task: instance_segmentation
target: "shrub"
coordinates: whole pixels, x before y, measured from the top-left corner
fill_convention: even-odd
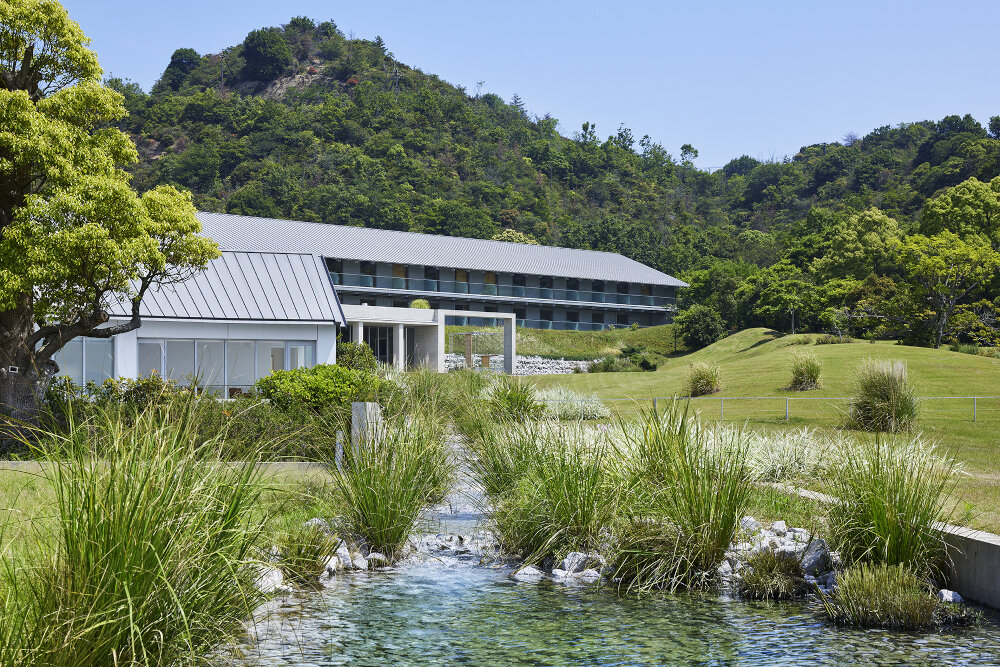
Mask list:
[[[336,528],[340,532],[366,544],[373,550],[383,553],[391,560],[397,559],[406,540],[411,533],[425,505],[433,499],[441,496],[451,477],[453,469],[447,446],[419,421],[400,420],[377,428],[363,441],[347,448],[341,469],[336,469],[335,462],[329,461],[334,484],[344,503],[344,510]]]
[[[935,617],[941,603],[935,598],[925,582],[906,566],[881,563],[873,565],[862,563],[851,567],[840,574],[835,591],[830,597],[822,596],[821,600],[827,616],[836,623],[855,626],[911,630],[931,628],[936,625]]]
[[[792,371],[792,376],[789,389],[801,391],[814,389],[820,386],[819,380],[821,372],[821,365],[816,355],[810,352],[797,352],[792,355],[791,361]]]
[[[522,422],[527,420],[540,418],[544,411],[544,407],[537,399],[534,387],[531,383],[525,380],[510,376],[501,375],[486,390],[488,408],[493,419],[499,421]]]
[[[555,419],[566,420],[578,419],[583,420],[603,419],[611,416],[611,410],[594,394],[586,394],[574,391],[562,386],[557,386],[537,392],[537,398],[545,407],[546,415]]]
[[[40,528],[29,567],[14,568],[6,558],[0,577],[6,607],[0,621],[0,664],[54,665],[67,663],[88,665],[193,664],[230,637],[242,631],[244,622],[264,598],[253,583],[258,573],[253,557],[262,526],[258,505],[264,485],[257,465],[217,465],[221,439],[199,445],[193,437],[195,418],[172,405],[164,409],[145,409],[133,423],[124,421],[120,412],[98,408],[85,422],[76,422],[71,413],[68,434],[40,433],[40,454],[48,460],[43,474],[55,497],[53,533]]]
[[[848,418],[849,426],[862,430],[896,433],[910,431],[916,419],[918,411],[918,404],[914,389],[908,378],[906,364],[900,361],[877,360],[869,359],[859,367],[856,376],[857,392],[851,403]]]
[[[378,368],[378,363],[371,348],[365,343],[361,342],[345,342],[338,339],[337,346],[337,365],[347,369],[373,372]]]
[[[947,520],[948,495],[953,483],[954,462],[937,456],[932,448],[926,447],[918,439],[904,442],[877,438],[850,445],[841,455],[841,461],[831,474],[833,492],[841,501],[830,508],[829,519],[831,537],[847,562],[870,562],[903,565],[921,574],[937,576],[943,572],[947,556],[943,539],[933,524]]]
[[[694,397],[716,393],[720,391],[722,387],[721,380],[721,369],[717,365],[707,362],[697,362],[690,366],[686,380],[686,387],[688,395]]]
[[[430,304],[428,300],[424,299],[415,299],[411,301],[409,307],[415,309],[430,309]]]
[[[674,321],[682,330],[682,336],[686,346],[691,350],[701,349],[719,340],[725,336],[725,326],[719,313],[710,307],[698,304],[693,306],[678,314]]]
[[[974,344],[965,344],[955,343],[950,346],[950,351],[966,354],[975,355],[979,355],[980,349],[978,345]]]
[[[801,564],[797,558],[787,556],[768,549],[752,553],[747,559],[738,584],[738,590],[743,597],[761,600],[785,600],[800,597],[809,591],[809,587],[805,580]]]
[[[280,409],[289,410],[298,406],[310,408],[315,411],[349,409],[352,401],[375,401],[381,392],[388,391],[390,383],[367,371],[349,369],[338,365],[322,364],[313,367],[274,372],[256,383],[257,391]]]
[[[287,581],[299,585],[315,584],[339,545],[339,540],[320,527],[308,524],[303,524],[292,530],[283,533],[276,545],[281,555],[277,565]]]
[[[617,356],[603,358],[591,364],[588,368],[588,372],[622,372],[653,371],[657,370],[657,365],[649,360],[645,355],[645,347],[637,345],[625,345]]]
[[[855,341],[850,335],[842,335],[842,336],[831,334],[826,334],[818,337],[815,341],[817,345],[824,344],[832,344],[851,343]]]

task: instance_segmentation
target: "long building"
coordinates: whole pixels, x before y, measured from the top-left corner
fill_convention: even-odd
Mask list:
[[[335,362],[337,337],[369,343],[379,360],[403,368],[415,364],[445,371],[446,324],[467,324],[502,327],[503,370],[516,373],[516,326],[584,330],[630,325],[648,326],[667,322],[673,312],[677,288],[685,283],[618,254],[211,213],[198,213],[206,235],[218,242],[222,255],[190,280],[149,291],[142,304],[143,327],[110,340],[79,338],[72,341],[56,356],[62,372],[80,382],[157,374],[184,383],[196,376],[202,384],[229,396],[242,391],[273,371]],[[129,308],[123,303],[107,304],[112,323],[128,319]],[[429,300],[430,310],[409,307],[417,298]]]

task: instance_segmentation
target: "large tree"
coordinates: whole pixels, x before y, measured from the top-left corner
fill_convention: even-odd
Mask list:
[[[121,167],[138,159],[136,148],[128,136],[111,125],[125,116],[122,95],[100,84],[101,69],[80,28],[56,0],[0,0],[0,423],[32,422],[52,377],[58,370],[52,356],[75,336],[108,338],[140,327],[140,303],[145,294],[158,285],[187,279],[219,254],[215,243],[199,235],[201,229],[189,196],[169,187],[159,187],[140,196],[129,186],[129,177]],[[107,309],[113,300],[129,304],[129,320],[111,326]]]

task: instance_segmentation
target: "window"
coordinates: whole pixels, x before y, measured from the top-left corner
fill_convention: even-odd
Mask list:
[[[358,285],[364,287],[371,287],[375,286],[376,265],[372,262],[360,262],[360,270],[361,274],[358,278]]]
[[[620,294],[629,294],[629,283],[625,282],[617,282],[617,292]]]
[[[553,285],[553,278],[550,276],[540,276],[540,287],[545,288],[551,289]]]
[[[258,379],[268,376],[273,371],[285,370],[285,346],[284,342],[278,341],[258,341],[256,354],[257,362],[256,374]]]
[[[579,311],[571,310],[566,311],[566,318],[568,322],[579,323]]]
[[[429,266],[424,268],[424,278],[431,280],[439,280],[439,269],[436,267],[431,267]]]
[[[253,385],[256,379],[255,366],[255,341],[227,341],[227,351],[226,355],[227,365],[227,374],[226,383],[230,389],[230,396],[244,388],[248,388]]]
[[[304,368],[308,368],[315,365],[315,346],[311,343],[288,343],[288,365],[290,369]]]
[[[566,290],[579,290],[579,278],[566,278]]]
[[[468,277],[468,270],[462,269],[455,269],[455,278],[456,282],[460,282],[467,283],[469,278]]]
[[[141,377],[148,377],[154,374],[163,376],[163,345],[162,341],[156,340],[144,340],[140,339],[138,342],[138,375]]]
[[[182,385],[189,385],[191,377],[195,375],[195,342],[192,338],[185,340],[165,340],[164,376],[175,380]]]
[[[393,264],[393,272],[392,287],[395,289],[409,289],[407,278],[407,266],[403,264]]]
[[[218,389],[225,384],[225,342],[221,340],[199,340],[196,344],[196,375],[204,387],[208,389]]]
[[[343,272],[343,259],[326,258],[325,261],[326,266],[332,281],[336,285],[343,284],[343,280],[342,276]]]
[[[374,262],[360,262],[360,269],[362,274],[369,276],[374,276],[376,272],[376,267]]]
[[[494,272],[488,271],[484,273],[484,283],[488,285],[497,285],[497,274]]]
[[[77,384],[82,385],[89,382],[101,383],[105,380],[114,377],[114,344],[112,339],[103,339],[79,337],[73,339],[55,354],[53,359],[59,367],[61,376],[69,377]]]
[[[514,310],[515,318],[518,320],[526,320],[526,308],[515,308]]]
[[[646,284],[641,286],[641,294],[644,296],[651,296],[652,292],[652,288],[651,285]]]
[[[553,321],[553,310],[550,308],[546,309],[544,308],[540,310],[540,318],[542,321],[546,321],[550,322]]]
[[[524,287],[526,283],[526,276],[522,274],[513,274],[512,279],[512,284],[515,286]]]
[[[604,322],[604,313],[596,311],[592,313],[591,321],[594,323],[601,324],[605,323]]]
[[[605,292],[605,287],[604,282],[596,280],[592,281],[592,285],[591,292]]]

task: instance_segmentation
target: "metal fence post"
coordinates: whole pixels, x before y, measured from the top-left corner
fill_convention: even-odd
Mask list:
[[[786,397],[785,404],[785,417],[786,423],[789,419],[789,399],[790,398]]]
[[[657,403],[658,399],[659,398],[655,397],[653,399],[653,405],[654,413],[657,413]]]
[[[976,421],[977,415],[977,397],[973,397],[973,423],[977,422]]]
[[[724,398],[720,398],[720,421],[724,421]]]

